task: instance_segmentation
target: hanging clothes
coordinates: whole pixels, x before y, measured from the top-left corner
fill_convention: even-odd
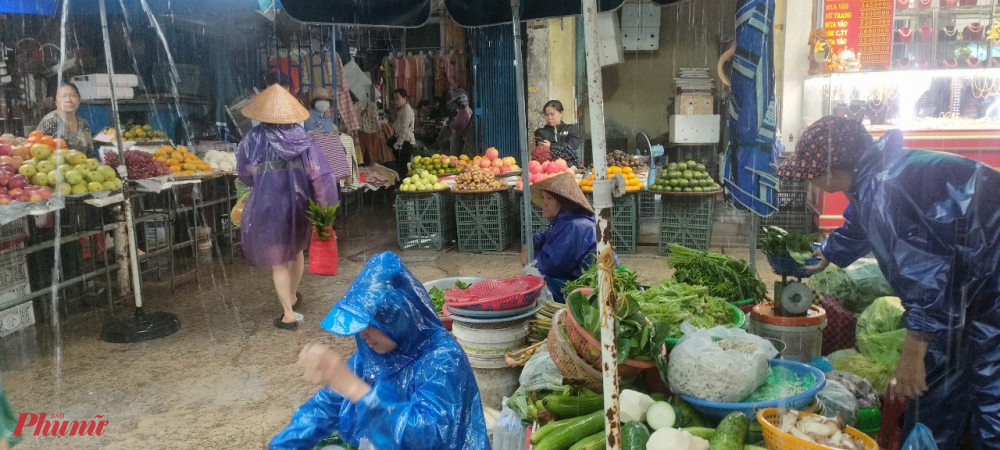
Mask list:
[[[457,74],[457,88],[468,91],[469,87],[468,82],[469,78],[468,69],[468,56],[460,51],[457,57],[456,66]]]
[[[336,179],[340,179],[345,177],[350,176],[351,171],[347,157],[346,151],[341,141],[339,133],[332,133],[316,131],[311,131],[310,135],[322,154],[326,159],[329,164],[331,172]]]
[[[359,159],[356,154],[353,138],[350,136],[342,133],[340,137],[345,150],[346,155],[350,165],[350,175],[344,179],[347,187],[356,187],[360,182]]]
[[[414,109],[417,108],[416,85],[417,64],[415,58],[411,55],[403,57],[406,67],[404,82],[406,90],[408,94],[408,102]]]
[[[435,92],[435,64],[434,55],[429,54],[424,57],[424,64],[425,68],[424,73],[424,86],[423,90],[425,98],[433,103],[436,97]]]
[[[414,97],[410,103],[416,108],[425,98],[424,95],[424,84],[425,62],[425,58],[421,55],[413,56],[414,68]]]
[[[383,76],[384,83],[381,91],[383,104],[387,105],[390,104],[393,92],[396,88],[396,83],[394,71],[393,59],[388,56],[382,59],[381,69]]]
[[[406,63],[405,58],[399,57],[391,59],[394,69],[395,78],[393,91],[400,89],[406,89],[405,84]],[[393,92],[390,92],[388,96],[388,101],[386,105],[392,104],[392,96]]]
[[[445,60],[445,68],[448,85],[448,90],[456,90],[459,88],[457,79],[458,75],[457,62],[457,54],[451,53],[444,56]]]
[[[446,71],[446,63],[445,54],[434,55],[434,93],[436,97],[445,98],[448,91],[448,85]]]
[[[336,72],[330,72],[336,74],[337,81],[336,86],[337,90],[336,94],[337,100],[337,111],[347,131],[353,131],[358,129],[359,125],[355,109],[351,100],[349,88],[344,73],[344,68],[339,55],[335,54]]]
[[[358,102],[358,112],[361,122],[361,127],[358,132],[358,144],[369,157],[372,162],[381,163],[390,162],[395,160],[391,150],[388,146],[385,139],[382,138],[380,131],[378,111],[374,103],[365,101]]]
[[[299,64],[290,58],[286,57],[280,57],[278,58],[271,58],[269,61],[269,74],[275,74],[280,73],[288,79],[290,84],[290,92],[294,95],[298,96],[301,81]]]

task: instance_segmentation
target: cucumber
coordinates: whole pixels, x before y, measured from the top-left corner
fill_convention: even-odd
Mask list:
[[[544,408],[559,418],[571,418],[589,414],[604,408],[604,400],[603,396],[592,396],[574,397],[556,394],[552,394],[545,397],[542,401]]]
[[[622,450],[645,450],[650,437],[650,432],[648,428],[640,422],[633,422],[623,423],[621,427],[622,435]]]
[[[679,396],[675,396],[671,403],[676,409],[678,413],[680,423],[685,427],[704,427],[708,426],[701,414]]]
[[[650,427],[656,430],[673,427],[676,421],[677,417],[673,407],[668,402],[654,402],[648,409],[646,415],[646,420]]]
[[[574,444],[569,450],[601,450],[605,448],[605,434],[602,430],[602,432],[594,434],[583,439]]]
[[[716,431],[715,429],[702,427],[688,427],[683,429],[688,432],[694,436],[699,437],[706,440],[711,440],[714,435],[715,435]]]
[[[743,413],[738,411],[732,413],[725,417],[716,429],[715,435],[709,440],[710,444],[710,450],[743,450],[746,434],[749,428],[749,418]]]
[[[758,446],[752,445],[744,445],[743,450],[767,450],[766,448]]]
[[[579,418],[569,419],[559,422],[564,422],[568,421],[569,425],[561,427],[543,437],[532,450],[566,450],[581,439],[592,435],[599,432],[604,429],[604,411],[600,410]]]
[[[574,422],[580,420],[580,418],[573,418],[571,419],[551,422],[537,429],[531,436],[530,441],[533,444],[538,444],[542,439],[556,431],[569,425]]]

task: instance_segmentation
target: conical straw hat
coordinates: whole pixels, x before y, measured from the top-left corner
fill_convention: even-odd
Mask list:
[[[591,213],[595,212],[572,174],[568,173],[561,173],[534,184],[530,186],[531,194],[531,201],[537,206],[541,207],[542,203],[541,191],[546,191],[564,198],[574,203],[583,209]]]
[[[309,118],[309,112],[298,101],[294,96],[279,84],[274,84],[257,95],[245,106],[241,109],[241,113],[248,118],[262,123],[281,124],[293,124],[302,122]]]

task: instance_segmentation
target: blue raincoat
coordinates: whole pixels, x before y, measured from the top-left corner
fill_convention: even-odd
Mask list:
[[[935,334],[925,361],[929,391],[909,408],[908,429],[913,427],[919,409],[919,421],[931,428],[941,450],[956,449],[969,418],[976,448],[1000,448],[1000,244],[1000,173],[983,164],[959,156],[902,148],[902,133],[891,130],[863,154],[855,170],[853,185],[847,194],[851,202],[844,214],[845,224],[833,232],[822,248],[823,255],[831,262],[844,268],[871,251],[878,261],[882,271],[906,309],[902,323],[908,329]]]
[[[587,211],[574,209],[562,211],[550,221],[547,229],[534,235],[533,240],[536,259],[536,267],[543,276],[556,301],[564,302],[561,290],[567,280],[574,280],[580,277],[584,269],[593,263],[593,258],[596,254],[595,217]]]
[[[476,450],[489,449],[484,416],[478,387],[465,353],[440,322],[422,285],[404,266],[397,255],[386,251],[371,258],[343,297],[323,321],[320,326],[341,336],[355,335],[358,350],[346,363],[373,389],[355,405],[329,388],[322,389],[296,410],[288,426],[271,440],[269,449],[310,449],[337,431],[344,441],[357,446],[364,437],[378,450],[404,449],[408,450],[433,449]],[[356,334],[370,325],[388,335],[399,347],[384,356],[376,353]]]

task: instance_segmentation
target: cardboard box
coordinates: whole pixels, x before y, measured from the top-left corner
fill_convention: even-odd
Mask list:
[[[714,114],[714,98],[712,94],[708,93],[682,93],[677,96],[675,104],[675,114],[692,116],[693,115],[710,115]]]
[[[720,135],[721,115],[672,115],[669,120],[670,141],[674,143],[718,143]]]

